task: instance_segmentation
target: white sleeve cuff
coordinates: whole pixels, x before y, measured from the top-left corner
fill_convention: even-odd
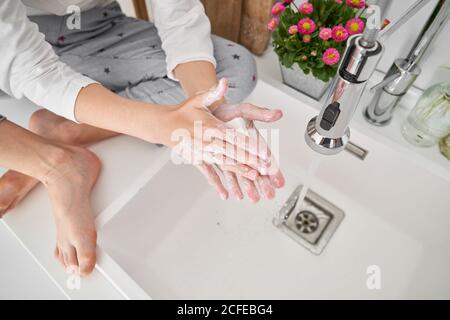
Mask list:
[[[76,119],[75,113],[75,109],[76,101],[80,92],[82,88],[86,87],[91,84],[98,83],[98,82],[91,79],[87,77],[81,76],[76,78],[69,82],[62,98],[61,104],[61,110],[58,110],[60,115],[68,119],[78,123]]]

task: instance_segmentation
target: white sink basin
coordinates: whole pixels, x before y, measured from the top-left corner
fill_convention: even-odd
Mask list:
[[[369,150],[369,155],[364,162],[347,153],[323,159],[310,188],[345,211],[347,215],[321,256],[315,256],[288,237],[272,224],[272,219],[297,185],[305,181],[310,163],[318,159],[304,143],[303,132],[308,119],[316,112],[288,96],[270,95],[266,84],[261,83],[251,99],[255,103],[275,106],[281,100],[286,114],[280,124],[280,160],[287,179],[286,187],[280,191],[274,201],[263,201],[256,206],[244,201],[222,201],[206,183],[200,173],[191,167],[175,165],[169,162],[100,230],[100,244],[119,265],[153,298],[256,298],[260,299],[335,298],[371,298],[450,297],[450,252],[447,247],[450,242],[450,186],[448,180],[438,177],[419,167],[397,152],[353,131],[353,141]],[[382,290],[369,290],[366,285],[367,267],[377,265],[381,270]]]
[[[396,143],[383,140],[359,124],[352,125],[352,141],[370,152],[363,162],[346,152],[332,157],[316,156],[305,144],[303,134],[308,120],[318,112],[314,108],[261,81],[249,100],[256,104],[283,108],[285,117],[275,126],[280,128],[280,163],[287,180],[285,188],[279,191],[274,201],[262,200],[257,206],[245,201],[222,201],[193,167],[172,165],[167,151],[124,137],[93,147],[104,161],[103,175],[93,194],[99,231],[99,259],[97,270],[78,292],[68,292],[64,285],[66,277],[51,258],[54,241],[54,231],[46,233],[41,230],[53,230],[48,200],[41,187],[5,220],[60,287],[71,298],[101,297],[150,298],[245,298],[252,299],[351,298],[450,298],[450,233],[450,170],[437,166]],[[345,212],[345,217],[321,255],[313,255],[272,224],[272,219],[297,185],[305,183],[312,160],[322,162],[310,184],[312,189]],[[367,286],[367,267],[377,265],[381,271],[381,290],[370,290]],[[124,143],[129,147],[126,155],[122,152]],[[43,221],[36,232],[36,221]],[[115,290],[115,294],[105,294],[109,290]],[[24,227],[26,218],[31,225]]]

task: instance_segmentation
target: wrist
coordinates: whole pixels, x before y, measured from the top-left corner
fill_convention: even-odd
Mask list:
[[[137,130],[135,136],[144,140],[151,143],[158,144],[169,145],[170,143],[171,131],[171,125],[174,121],[173,117],[174,111],[179,107],[175,105],[169,106],[152,105],[146,107]]]

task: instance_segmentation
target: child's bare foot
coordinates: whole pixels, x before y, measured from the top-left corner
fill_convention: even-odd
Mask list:
[[[81,145],[94,142],[96,139],[101,140],[114,134],[98,128],[97,134],[92,134],[94,129],[85,125],[80,125],[59,116],[44,109],[42,109],[35,112],[30,119],[29,124],[29,130],[49,140],[72,145]],[[11,170],[0,177],[0,218],[24,199],[29,192],[39,183],[39,181],[26,175]]]
[[[32,115],[29,124],[29,130],[47,139],[72,144],[77,140],[76,124],[73,122],[73,126],[67,125],[71,122],[46,110],[39,110]],[[0,177],[0,218],[8,211],[14,208],[19,202],[23,200],[28,193],[39,183],[39,181],[29,176],[10,170]]]
[[[100,169],[100,163],[95,154],[83,148],[63,146],[55,154],[50,156],[49,173],[41,179],[48,190],[54,213],[57,231],[57,243],[55,251],[55,256],[64,267],[79,268],[80,273],[83,277],[93,271],[96,260],[96,232],[93,215],[90,203],[90,196],[91,190],[97,179]]]
[[[69,144],[85,144],[108,138],[116,134],[111,132],[83,125],[78,125],[47,111],[41,110],[34,113],[30,121],[30,130],[45,138],[56,142],[45,155],[44,161],[48,168],[47,174],[40,179],[48,189],[53,208],[57,231],[57,243],[55,251],[56,258],[66,267],[79,267],[80,275],[86,275],[93,271],[96,260],[96,231],[90,203],[90,196],[91,190],[97,179],[100,169],[100,162],[96,155],[84,148],[65,145]],[[0,217],[24,198],[39,181],[31,177],[9,170],[0,180]]]
[[[79,267],[81,275],[87,275],[94,269],[96,258],[96,231],[90,203],[90,196],[91,190],[97,179],[100,169],[100,162],[96,155],[86,149],[78,147],[56,145],[48,155],[45,161],[49,169],[47,174],[41,180],[47,188],[52,204],[57,230],[57,245],[55,251],[56,258],[66,267]],[[28,176],[9,170],[0,180],[0,216],[22,199],[39,181]]]

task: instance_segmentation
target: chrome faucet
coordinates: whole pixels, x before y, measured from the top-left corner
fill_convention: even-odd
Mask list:
[[[355,35],[349,38],[347,43],[347,47],[332,86],[330,90],[324,106],[321,111],[318,117],[314,117],[308,124],[305,136],[307,144],[314,150],[322,154],[330,155],[338,153],[344,149],[349,140],[350,136],[349,124],[356,109],[367,82],[374,71],[382,55],[383,47],[377,40],[381,28],[380,23],[369,28],[368,26],[362,35]]]
[[[387,125],[392,118],[395,108],[400,100],[406,93],[420,74],[422,70],[418,64],[426,51],[439,32],[445,24],[449,17],[450,9],[450,1],[446,0],[439,0],[419,36],[415,42],[406,58],[402,58],[396,59],[382,81],[370,90],[374,92],[371,102],[365,107],[364,114],[366,120],[373,124],[378,126]],[[403,21],[405,21],[423,7],[428,1],[421,1],[417,2],[403,17]],[[380,37],[390,33],[397,29],[398,25],[386,30]]]
[[[395,31],[431,0],[418,0],[396,21],[380,32],[380,25],[367,27],[362,35],[355,35],[349,38],[345,52],[323,108],[318,116],[309,121],[305,134],[306,142],[312,149],[322,154],[331,155],[336,154],[344,149],[350,138],[349,124],[358,105],[363,92],[369,79],[378,65],[384,50],[381,38]],[[405,93],[420,73],[420,68],[416,65],[434,37],[448,18],[448,13],[450,5],[450,0],[439,0],[437,6],[416,43],[406,59],[398,59],[381,83],[372,88],[375,92],[373,100],[365,110],[366,117],[375,123],[382,122],[374,119],[385,112],[391,113],[398,99],[393,99],[395,103],[389,103],[390,109],[383,108],[384,112],[379,114],[381,103],[386,100],[384,91],[389,88],[388,94],[398,97]],[[381,12],[380,17],[384,16],[391,3],[391,0],[379,0],[376,4]],[[375,16],[376,10],[372,10]]]

